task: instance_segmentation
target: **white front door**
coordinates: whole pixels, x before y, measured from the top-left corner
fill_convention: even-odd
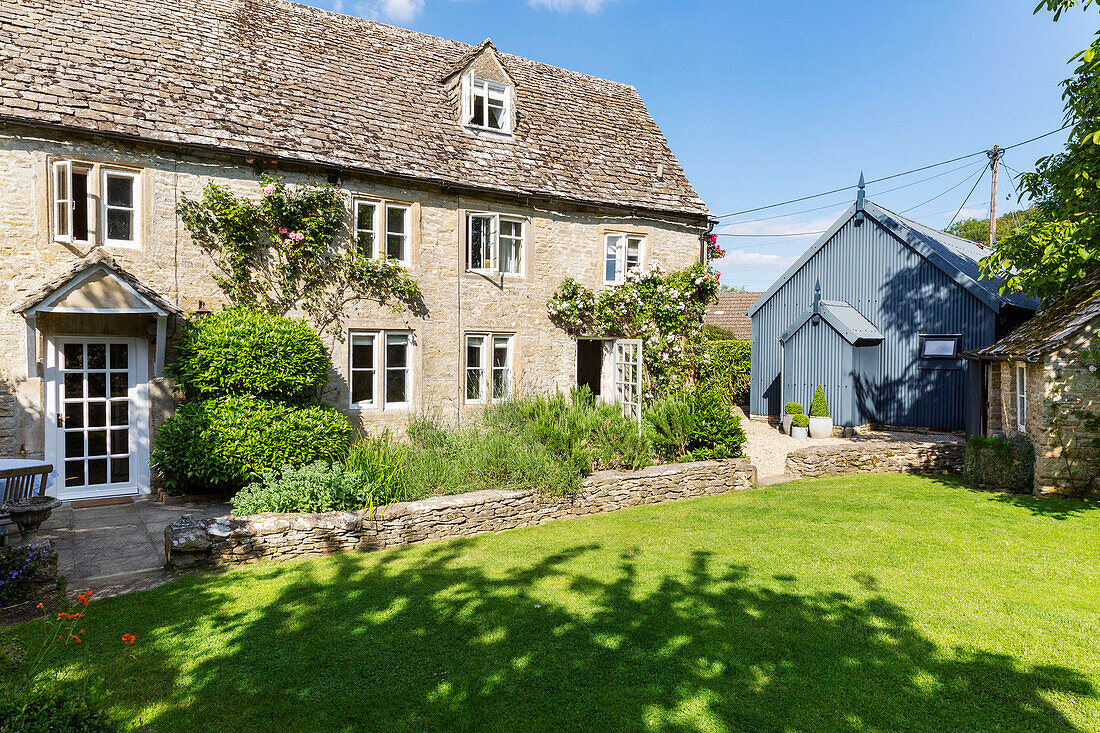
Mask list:
[[[147,492],[149,483],[148,388],[148,343],[140,339],[73,337],[54,337],[49,340],[47,350],[46,457],[54,466],[60,479],[56,485],[57,496],[63,500],[128,495]]]
[[[616,400],[621,404],[625,415],[629,418],[640,420],[641,414],[642,341],[637,339],[616,339],[614,343],[613,368]]]

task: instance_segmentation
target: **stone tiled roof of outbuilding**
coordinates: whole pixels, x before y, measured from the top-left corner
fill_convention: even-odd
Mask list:
[[[718,303],[707,306],[703,322],[731,331],[736,339],[751,340],[751,319],[745,314],[748,310],[763,293],[757,292],[719,292]]]
[[[473,136],[458,124],[458,101],[442,81],[474,48],[467,44],[279,0],[24,0],[0,5],[0,119],[286,159],[485,190],[699,216],[708,214],[635,88],[498,52],[489,46],[516,85],[517,126],[512,141]]]
[[[1012,360],[1037,361],[1045,354],[1052,352],[1064,345],[1084,328],[1093,327],[1100,318],[1100,269],[1097,269],[1064,296],[1039,312],[1004,338],[990,346],[966,353],[968,357],[991,360]]]

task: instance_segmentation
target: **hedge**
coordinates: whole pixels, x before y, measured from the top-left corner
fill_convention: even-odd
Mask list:
[[[271,470],[277,470],[286,465],[301,466],[320,460],[337,461],[346,455],[353,427],[337,409],[318,404],[295,405],[249,396],[228,396],[204,401],[186,403],[162,425],[155,438],[151,464],[160,472],[169,493],[234,492]]]
[[[968,440],[965,453],[964,476],[966,483],[973,488],[1004,490],[1025,493],[1031,492],[1034,484],[1035,451],[1031,442],[1021,434],[1010,438],[974,436]]]
[[[198,400],[227,395],[249,395],[293,402],[314,401],[319,388],[327,381],[331,362],[322,340],[304,320],[278,316],[255,310],[235,308],[199,317],[185,325],[176,347],[176,359],[168,369],[188,398]]]
[[[751,343],[749,341],[739,340],[713,340],[706,343],[704,348],[707,357],[700,367],[698,377],[698,389],[719,395],[725,404],[730,407],[747,404],[749,397]]]

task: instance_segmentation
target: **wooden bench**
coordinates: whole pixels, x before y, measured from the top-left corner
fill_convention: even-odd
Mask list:
[[[53,470],[52,464],[43,464],[14,468],[0,469],[0,483],[3,487],[3,495],[1,504],[11,500],[43,495],[47,484],[49,475]],[[8,514],[0,511],[0,544],[4,543],[3,538],[14,525]]]

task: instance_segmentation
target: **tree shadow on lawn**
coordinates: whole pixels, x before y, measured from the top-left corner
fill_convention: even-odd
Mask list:
[[[743,566],[716,567],[708,553],[697,551],[683,574],[648,580],[638,567],[642,550],[621,554],[615,568],[594,568],[596,545],[574,547],[495,574],[463,563],[463,555],[477,539],[437,545],[406,559],[398,551],[376,561],[345,555],[330,559],[327,569],[312,563],[271,567],[270,577],[292,575],[294,580],[256,616],[226,614],[220,580],[173,584],[160,605],[176,608],[175,621],[158,628],[178,632],[205,615],[227,636],[222,653],[184,672],[170,669],[165,658],[138,675],[166,675],[170,709],[147,723],[155,730],[484,730],[519,731],[658,730],[662,731],[753,730],[1075,731],[1075,727],[1046,699],[1050,694],[1090,696],[1095,689],[1078,671],[1051,666],[1024,668],[1011,657],[972,649],[943,649],[921,636],[904,610],[880,595],[873,578],[863,577],[864,598],[837,593],[796,594],[794,578],[780,590],[750,585]],[[115,686],[116,702],[140,707],[151,702],[140,678]]]
[[[985,496],[991,501],[1017,506],[1026,509],[1034,516],[1044,516],[1059,520],[1065,520],[1100,508],[1100,501],[1095,499],[1065,498],[1039,498],[1032,495],[1002,491],[971,488],[960,476],[946,476],[942,474],[920,474],[925,478],[929,479],[941,485],[965,489]]]

